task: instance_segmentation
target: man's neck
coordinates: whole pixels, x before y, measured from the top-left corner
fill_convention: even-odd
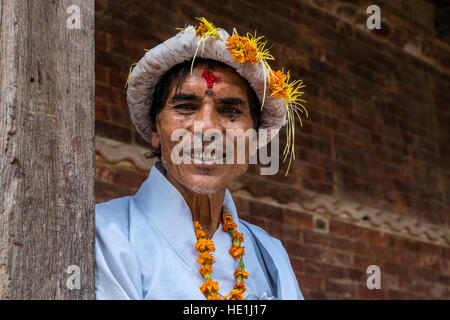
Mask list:
[[[164,175],[173,186],[181,193],[191,212],[193,220],[195,220],[199,222],[207,236],[207,238],[211,239],[218,227],[221,221],[222,207],[225,195],[225,189],[224,189],[212,194],[199,194],[187,188],[181,184],[167,171],[166,171]]]

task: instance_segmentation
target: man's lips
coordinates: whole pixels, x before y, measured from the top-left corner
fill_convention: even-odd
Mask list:
[[[222,153],[223,152],[218,152],[215,150],[205,150],[205,148],[201,148],[203,149],[195,149],[191,150],[191,154],[185,154],[184,156],[190,162],[194,164],[201,165],[210,165],[221,164],[223,163],[225,158],[226,158],[226,154]]]

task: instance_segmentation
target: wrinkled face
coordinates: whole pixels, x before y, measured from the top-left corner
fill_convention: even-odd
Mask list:
[[[197,193],[210,194],[224,189],[231,182],[246,171],[248,164],[248,143],[244,151],[245,157],[244,161],[237,161],[236,143],[240,140],[235,138],[227,143],[226,132],[233,132],[238,138],[241,132],[245,132],[254,126],[249,103],[249,89],[247,83],[231,68],[217,67],[212,70],[205,64],[199,63],[180,83],[177,90],[177,80],[173,81],[170,88],[168,98],[159,114],[156,129],[152,134],[152,147],[161,149],[163,163],[169,176],[185,187]],[[181,164],[175,159],[172,152],[176,146],[180,144],[181,139],[173,139],[173,135],[177,129],[182,129],[194,140],[194,126],[197,137],[200,130],[202,134],[209,133],[220,134],[223,146],[223,152],[213,152],[211,157],[205,157],[205,153],[211,155],[209,142],[205,141],[205,135],[199,145],[189,144],[190,153]],[[226,161],[227,151],[232,145],[234,149],[233,161]]]

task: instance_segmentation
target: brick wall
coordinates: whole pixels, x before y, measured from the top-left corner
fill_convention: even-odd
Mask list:
[[[134,157],[116,159],[102,151],[97,153],[96,197],[98,202],[135,192],[148,173],[148,166],[137,165],[147,145],[134,129],[129,118],[124,86],[130,65],[140,59],[143,53],[176,33],[175,28],[195,23],[194,17],[205,16],[215,24],[230,31],[235,27],[241,32],[257,30],[268,38],[273,55],[279,59],[271,65],[275,68],[286,66],[296,78],[304,79],[309,117],[296,132],[296,159],[288,176],[284,178],[285,164],[276,176],[259,176],[256,166],[230,187],[241,218],[258,225],[283,241],[306,299],[405,299],[450,298],[450,238],[449,234],[450,196],[450,45],[435,38],[433,27],[434,7],[431,1],[339,1],[335,0],[221,1],[126,1],[96,0],[96,135],[139,150]],[[369,31],[365,26],[367,5],[377,3],[382,11],[382,30]],[[373,263],[381,268],[381,290],[367,290],[365,269]]]

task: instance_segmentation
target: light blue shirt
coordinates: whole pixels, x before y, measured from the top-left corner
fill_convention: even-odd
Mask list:
[[[135,195],[116,199],[96,205],[96,237],[95,248],[96,252],[95,285],[97,299],[165,299],[170,300],[205,299],[199,288],[204,281],[198,270],[200,266],[197,262],[198,253],[195,249],[196,240],[191,213],[184,199],[178,191],[164,176],[162,167],[160,163],[152,168],[148,177]],[[250,277],[245,280],[247,290],[243,293],[245,299],[303,299],[286,252],[280,241],[270,236],[259,227],[239,219],[230,193],[227,189],[223,205],[224,211],[232,216],[237,225],[237,230],[243,233],[246,256],[242,257]],[[216,262],[213,266],[212,279],[219,282],[219,294],[223,296],[231,291],[235,282],[234,273],[238,262],[227,252],[232,244],[230,235],[223,230],[221,223],[212,237],[216,250],[213,254]]]

